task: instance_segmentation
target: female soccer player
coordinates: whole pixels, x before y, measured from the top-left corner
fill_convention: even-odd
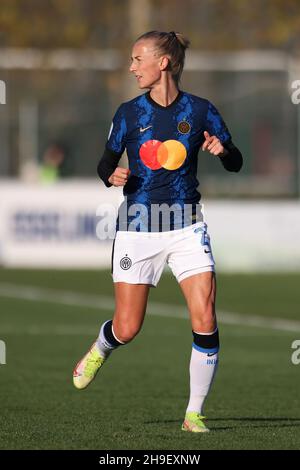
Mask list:
[[[215,299],[216,285],[213,257],[206,225],[201,212],[200,194],[197,190],[197,164],[200,147],[219,159],[227,171],[239,171],[242,165],[242,155],[232,142],[230,133],[216,108],[206,99],[190,94],[179,89],[179,81],[184,67],[185,51],[190,42],[179,33],[151,31],[140,36],[133,46],[130,69],[135,76],[140,89],[149,91],[121,105],[114,116],[104,154],[98,166],[98,174],[107,186],[124,186],[124,201],[119,209],[116,234],[112,252],[112,271],[115,293],[115,310],[113,318],[102,325],[99,336],[88,352],[77,365],[73,374],[74,385],[79,389],[87,387],[113,350],[131,341],[141,329],[146,311],[149,288],[157,285],[164,267],[168,263],[180,286],[186,300],[191,320],[193,339],[190,367],[190,396],[182,426],[182,431],[207,432],[203,414],[203,404],[212,383],[218,365],[219,338],[215,310]],[[117,165],[126,147],[130,169],[121,168]]]

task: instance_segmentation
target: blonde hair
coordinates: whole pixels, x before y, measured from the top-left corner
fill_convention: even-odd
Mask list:
[[[168,70],[170,70],[173,78],[177,85],[179,83],[184,66],[185,58],[185,50],[190,46],[190,41],[185,37],[181,33],[172,31],[168,33],[167,32],[151,31],[144,34],[137,38],[136,42],[149,39],[153,40],[159,55],[169,55],[169,63]]]

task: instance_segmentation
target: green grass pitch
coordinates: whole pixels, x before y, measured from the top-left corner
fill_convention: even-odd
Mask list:
[[[142,331],[133,342],[113,354],[88,389],[79,392],[72,386],[72,371],[75,364],[86,351],[98,333],[99,325],[112,316],[113,298],[110,311],[76,302],[62,303],[52,292],[52,298],[26,298],[26,286],[47,290],[75,293],[85,299],[89,296],[113,296],[113,287],[109,271],[65,271],[0,269],[0,339],[6,343],[6,365],[0,365],[1,397],[1,418],[0,449],[166,449],[179,450],[218,449],[300,449],[300,365],[292,365],[291,358],[293,341],[300,338],[300,329],[293,331],[239,324],[220,324],[221,348],[219,370],[205,409],[211,433],[203,435],[184,434],[180,428],[188,398],[188,370],[192,338],[188,319],[147,315]],[[233,275],[217,274],[218,287],[217,308],[226,311],[271,318],[300,321],[299,296],[300,274],[273,274]],[[183,295],[172,276],[164,274],[158,287],[150,291],[150,301],[170,305],[184,305]],[[11,286],[9,294],[4,294],[7,283]]]

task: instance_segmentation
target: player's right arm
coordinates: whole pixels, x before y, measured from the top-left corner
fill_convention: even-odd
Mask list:
[[[130,170],[125,168],[119,167],[118,164],[122,154],[116,154],[112,152],[106,147],[102,157],[99,162],[97,168],[97,172],[100,178],[104,183],[107,187],[116,186],[124,186],[127,182],[128,178],[130,174]]]
[[[125,168],[119,167],[118,166],[108,179],[108,181],[111,185],[116,186],[124,186],[127,182],[130,175],[130,170]]]
[[[114,186],[124,186],[126,183],[130,174],[130,170],[118,166],[118,164],[126,146],[127,136],[127,128],[125,116],[125,106],[121,105],[118,109],[113,119],[112,123],[103,155],[98,165],[97,170],[99,176],[107,187]]]

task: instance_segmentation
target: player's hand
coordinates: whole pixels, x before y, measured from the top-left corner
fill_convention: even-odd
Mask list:
[[[109,178],[108,181],[114,186],[124,186],[127,182],[131,172],[130,171],[130,170],[125,168],[119,167],[117,167],[114,172]]]
[[[218,156],[225,156],[227,152],[227,151],[223,146],[220,140],[215,136],[210,136],[210,134],[206,131],[204,131],[204,134],[205,140],[202,146],[202,151],[207,150],[212,154]]]

